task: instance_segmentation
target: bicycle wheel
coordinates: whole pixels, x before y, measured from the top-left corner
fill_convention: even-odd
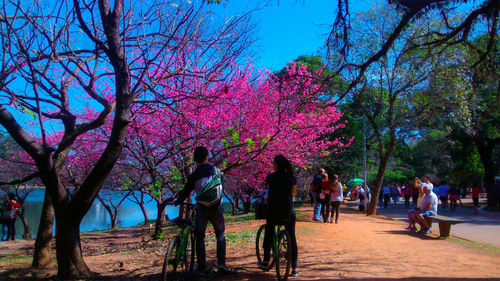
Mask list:
[[[262,262],[263,258],[264,248],[263,249],[263,244],[265,233],[265,227],[266,225],[265,224],[261,226],[260,227],[257,232],[256,241],[256,254],[258,261],[258,262]]]
[[[282,230],[279,234],[278,247],[278,253],[276,256],[276,269],[277,279],[281,281],[286,281],[289,275],[290,271],[292,254],[291,251],[291,239],[289,234],[286,230]]]
[[[162,280],[165,281],[180,280],[180,277],[187,272],[192,270],[194,260],[193,241],[190,234],[185,248],[181,256],[177,259],[178,253],[181,249],[181,240],[178,235],[172,239],[169,245],[164,261],[162,271]]]
[[[178,266],[178,263],[176,259],[177,251],[179,247],[179,237],[175,236],[170,242],[165,256],[163,265],[162,270],[162,279],[163,281],[172,280],[178,280],[178,274],[177,270]]]
[[[256,255],[259,262],[262,262],[264,259],[264,244],[265,230],[266,224],[263,224],[258,230],[256,240]],[[274,264],[274,259],[272,255],[270,257],[269,265],[268,263],[270,269]]]

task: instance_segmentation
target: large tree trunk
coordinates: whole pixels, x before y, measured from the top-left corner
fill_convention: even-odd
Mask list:
[[[367,215],[376,215],[377,206],[379,194],[382,186],[385,172],[388,163],[390,159],[395,147],[395,137],[392,137],[386,152],[381,154],[374,188],[372,191],[372,197],[367,211]]]
[[[487,141],[476,141],[476,146],[477,146],[481,161],[483,165],[485,173],[485,185],[487,193],[487,207],[493,209],[496,207],[497,203],[496,194],[494,189],[495,173],[495,164],[493,158],[492,159],[494,146]]]
[[[64,207],[57,215],[56,228],[56,246],[58,270],[58,275],[65,279],[79,279],[91,276],[91,271],[85,263],[82,254],[79,227],[80,229],[80,221],[76,220]]]
[[[52,238],[54,221],[55,214],[53,205],[51,197],[48,191],[46,189],[45,193],[41,216],[36,238],[35,243],[32,265],[33,269],[41,269],[46,268],[54,262],[53,257],[51,242]]]

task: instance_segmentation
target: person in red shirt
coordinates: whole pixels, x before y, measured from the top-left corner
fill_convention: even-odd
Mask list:
[[[328,176],[326,173],[321,175],[321,193],[324,195],[320,195],[321,203],[321,211],[323,219],[324,224],[325,223],[329,222],[328,218],[330,213],[331,190],[328,178]]]
[[[479,194],[481,193],[481,189],[477,186],[475,186],[472,191],[472,196],[474,208],[474,214],[476,215],[478,214],[479,200]]]
[[[15,199],[15,195],[14,193],[10,193],[5,196],[6,203],[7,201],[6,207],[6,211],[9,215],[9,217],[5,220],[4,224],[6,225],[7,231],[7,235],[4,240],[6,241],[11,240],[15,240],[15,222],[17,218],[17,210],[21,208],[22,208],[21,204],[16,201]]]

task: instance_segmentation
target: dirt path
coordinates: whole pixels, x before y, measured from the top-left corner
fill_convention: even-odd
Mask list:
[[[367,217],[344,207],[338,224],[323,224],[309,221],[310,208],[306,207],[300,210],[297,234],[299,249],[299,276],[289,280],[336,280],[340,279],[355,280],[363,279],[372,280],[500,280],[500,252],[496,249],[483,249],[475,245],[468,245],[461,240],[439,240],[436,235],[423,236],[409,233],[403,230],[404,223],[387,219]],[[167,241],[150,241],[148,227],[134,229],[127,229],[89,235],[84,235],[85,259],[90,268],[102,276],[95,280],[157,280],[161,271],[161,264]],[[274,272],[262,272],[256,266],[254,243],[256,230],[263,221],[251,221],[238,224],[231,224],[227,226],[228,256],[228,265],[236,271],[233,275],[214,277],[206,280],[273,280]],[[33,242],[17,241],[0,243],[0,279],[24,279],[33,275],[29,269],[30,258],[21,258],[29,255]],[[214,242],[212,238],[208,242],[208,260],[214,260]],[[55,273],[53,270],[48,272],[36,272],[35,277],[43,277]]]

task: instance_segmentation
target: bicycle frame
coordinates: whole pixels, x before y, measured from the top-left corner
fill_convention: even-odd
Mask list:
[[[176,252],[175,262],[178,264],[185,252],[189,238],[189,236],[194,228],[195,222],[194,218],[195,216],[195,206],[185,204],[189,208],[193,210],[192,215],[191,224],[186,226],[182,227],[178,234],[180,241],[178,250]]]
[[[281,225],[276,225],[275,228],[275,230],[273,234],[273,238],[272,240],[273,242],[272,247],[273,257],[276,258],[279,254],[279,240],[278,236],[281,231]]]

